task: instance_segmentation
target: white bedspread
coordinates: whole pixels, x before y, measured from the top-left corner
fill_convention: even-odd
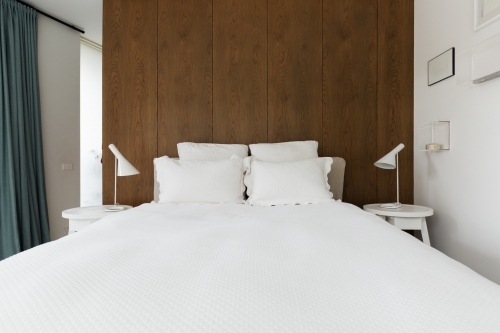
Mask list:
[[[336,202],[306,206],[262,207],[228,204],[198,206],[149,204],[102,219],[80,232],[25,252],[0,262],[0,332],[243,332],[500,332],[500,287],[378,218],[351,205]]]

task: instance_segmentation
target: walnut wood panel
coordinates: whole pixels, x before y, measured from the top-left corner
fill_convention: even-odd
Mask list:
[[[157,154],[157,45],[157,0],[105,0],[103,10],[104,17],[103,36],[103,203],[108,204],[113,203],[114,181],[114,157],[107,147],[110,143],[114,143],[126,158],[140,171],[139,175],[118,178],[117,201],[122,204],[136,205],[153,200],[153,169],[152,160]]]
[[[323,155],[328,156],[342,156],[346,161],[346,168],[343,200],[360,206],[377,201],[377,173],[373,164],[377,156],[377,0],[324,0],[323,5]]]
[[[213,88],[214,94],[213,141],[220,143],[248,143],[267,142],[267,0],[240,1],[236,0],[213,0],[214,19],[213,50]]]
[[[185,0],[181,1],[158,1],[158,139],[158,155],[177,156],[176,144],[183,141],[204,142],[212,142],[212,0]]]
[[[275,142],[297,140],[317,140],[320,144],[319,151],[320,155],[322,151],[322,0],[268,0],[268,142]]]
[[[105,0],[104,4],[103,67],[103,175],[104,204],[113,201],[113,158],[106,145],[113,142],[140,171],[141,175],[118,178],[118,201],[123,204],[137,205],[151,200],[153,193],[153,158],[162,155],[177,156],[176,144],[182,141],[240,143],[316,140],[320,143],[319,155],[340,156],[347,160],[344,200],[360,206],[367,203],[394,201],[396,196],[395,171],[376,169],[373,163],[402,141],[406,146],[400,155],[401,202],[413,203],[413,1],[381,0],[259,0],[249,1],[227,0],[188,0],[178,1],[140,0]]]
[[[378,11],[378,101],[377,146],[378,158],[383,156],[401,142],[405,144],[404,150],[399,154],[400,169],[400,202],[409,204],[413,204],[413,51],[413,11],[414,5],[413,1],[385,0],[379,0]],[[378,189],[378,202],[385,202],[395,201],[396,196],[396,174],[394,170],[387,170],[377,169]]]

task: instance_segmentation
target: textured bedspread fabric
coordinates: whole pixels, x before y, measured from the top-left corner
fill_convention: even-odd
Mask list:
[[[335,202],[306,206],[260,207],[232,204],[190,206],[186,205],[149,204],[102,219],[80,232],[24,252],[0,262],[0,332],[235,332],[500,332],[500,287],[380,219],[349,204]]]

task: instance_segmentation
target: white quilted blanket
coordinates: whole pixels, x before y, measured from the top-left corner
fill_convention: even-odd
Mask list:
[[[148,204],[101,220],[80,232],[25,252],[0,262],[0,332],[264,332],[500,332],[500,287],[378,218],[351,205],[336,202],[307,206],[261,207],[228,204],[197,206]]]

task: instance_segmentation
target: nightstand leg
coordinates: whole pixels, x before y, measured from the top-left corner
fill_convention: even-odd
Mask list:
[[[430,240],[427,227],[426,220],[425,218],[422,218],[422,226],[421,231],[423,242],[431,247]]]

